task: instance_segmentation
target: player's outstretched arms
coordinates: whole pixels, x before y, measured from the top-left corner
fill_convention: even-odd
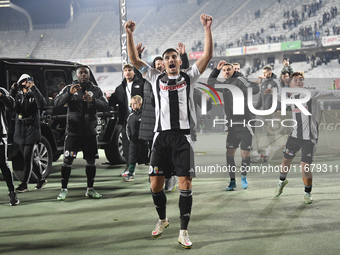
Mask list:
[[[136,23],[134,21],[130,20],[128,21],[127,21],[125,25],[125,29],[127,34],[127,43],[128,55],[132,64],[138,69],[140,69],[140,67],[146,66],[146,63],[140,59],[136,48],[134,43],[133,34],[134,31],[136,27]]]
[[[210,15],[204,14],[200,15],[200,20],[203,26],[205,31],[205,35],[204,50],[203,54],[196,62],[196,64],[201,74],[204,72],[210,61],[213,55],[213,44],[211,27],[213,19]]]

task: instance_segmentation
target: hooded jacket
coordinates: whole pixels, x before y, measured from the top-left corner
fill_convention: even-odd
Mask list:
[[[73,85],[69,85],[65,86],[55,98],[54,101],[54,107],[60,107],[66,104],[68,105],[67,118],[66,130],[66,134],[72,136],[90,136],[97,135],[97,111],[102,111],[104,112],[108,110],[108,102],[105,96],[100,88],[96,85],[89,81],[85,84],[79,84],[83,87],[74,94],[70,94],[70,90]],[[83,100],[83,98],[85,91],[92,92],[92,96],[93,100],[91,103]]]
[[[128,160],[129,164],[136,164],[137,162],[140,164],[149,162],[148,155],[148,142],[144,140],[138,139],[139,132],[142,115],[142,111],[139,109],[140,110],[132,111],[127,120],[126,130],[127,136],[130,141],[129,146],[129,155]]]
[[[11,89],[10,93],[13,98],[15,98],[15,113],[16,111],[15,121],[14,142],[18,144],[34,144],[40,141],[41,137],[40,124],[40,110],[46,106],[46,102],[45,99],[40,92],[38,88],[34,85],[25,93],[21,90]],[[20,78],[18,82],[19,84]]]
[[[260,110],[267,110],[271,108],[272,106],[272,102],[273,94],[271,93],[264,94],[264,93],[266,89],[270,89],[277,88],[277,93],[279,93],[281,88],[281,86],[279,80],[277,80],[277,77],[273,72],[271,77],[266,79],[261,85],[260,83],[260,94],[257,102],[254,108]]]
[[[232,77],[222,82],[217,80],[218,75],[219,77],[220,71],[216,68],[214,68],[210,75],[208,79],[208,84],[213,87],[215,87],[215,84],[230,84],[235,86],[242,90],[244,97],[244,115],[233,115],[233,96],[230,90],[225,88],[215,90],[219,91],[223,93],[224,105],[224,110],[226,117],[227,122],[228,120],[227,126],[229,126],[232,120],[233,123],[246,121],[256,118],[254,114],[250,112],[247,101],[248,87],[252,87],[252,91],[253,95],[257,94],[259,91],[259,87],[257,83],[251,82],[244,77],[242,73],[235,71]]]

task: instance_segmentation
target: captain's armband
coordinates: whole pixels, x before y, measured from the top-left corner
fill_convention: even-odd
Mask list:
[[[139,70],[142,74],[147,73],[148,69],[149,71],[149,66],[147,65],[143,65],[145,66],[141,66],[139,69]]]

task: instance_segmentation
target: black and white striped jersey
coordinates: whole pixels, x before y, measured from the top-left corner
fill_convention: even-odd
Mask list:
[[[317,103],[319,99],[334,97],[340,97],[340,91],[334,90],[325,90],[311,89],[311,99],[307,102],[302,104],[312,115],[306,115],[295,105],[291,105],[293,119],[298,123],[293,127],[290,136],[296,138],[307,140],[314,140],[318,139],[318,103]],[[304,97],[304,94],[298,93],[293,93],[290,98],[293,99],[298,99],[302,94]]]
[[[157,132],[168,130],[188,130],[196,125],[196,116],[194,100],[194,85],[196,81],[201,75],[195,63],[194,65],[185,70],[181,71],[179,75],[175,76],[169,76],[165,73],[162,73],[158,70],[147,66],[147,71],[144,78],[149,81],[152,86],[153,93],[155,97],[155,114],[156,118],[154,131]]]

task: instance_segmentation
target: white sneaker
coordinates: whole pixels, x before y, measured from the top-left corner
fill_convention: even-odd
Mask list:
[[[168,189],[166,189],[170,192],[171,192],[175,191],[177,183],[178,183],[178,177],[176,176],[172,176],[169,180],[168,185]]]
[[[304,202],[307,204],[311,204],[313,200],[312,195],[311,197],[311,193],[309,193],[305,192],[304,195]]]
[[[280,180],[277,187],[275,192],[275,196],[277,197],[281,195],[283,191],[283,188],[288,184],[288,180],[282,181]]]
[[[189,239],[188,232],[187,230],[180,230],[179,237],[178,236],[178,241],[181,245],[183,248],[190,249],[192,247],[192,243]]]
[[[159,219],[159,220],[156,225],[155,229],[152,231],[151,236],[155,238],[161,236],[165,227],[166,229],[169,225],[169,222],[167,217],[166,219],[162,220]]]
[[[129,172],[127,169],[126,171],[120,174],[120,176],[125,177],[129,174]],[[134,171],[133,176],[135,176],[135,172]]]

